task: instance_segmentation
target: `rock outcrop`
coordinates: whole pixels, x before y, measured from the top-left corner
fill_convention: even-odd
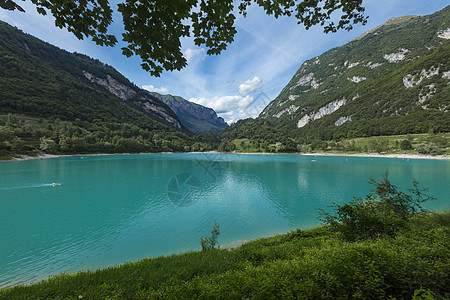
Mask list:
[[[100,78],[96,77],[90,73],[85,71],[83,71],[84,76],[89,80],[92,82],[102,86],[107,89],[111,93],[125,101],[130,99],[134,97],[136,95],[136,91],[128,86],[125,85],[120,83],[109,75],[108,73],[105,78]]]
[[[318,112],[317,112],[313,114],[303,116],[298,122],[297,125],[298,128],[304,127],[310,121],[319,119],[326,115],[328,115],[336,111],[341,107],[346,104],[346,100],[345,98],[343,99],[337,100],[330,103],[323,107],[319,108]]]

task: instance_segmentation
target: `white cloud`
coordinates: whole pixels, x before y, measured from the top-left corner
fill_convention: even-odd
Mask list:
[[[209,98],[205,97],[197,98],[192,98],[188,100],[190,101],[214,109],[219,116],[223,117],[226,122],[230,124],[240,119],[244,118],[255,117],[249,114],[248,108],[252,103],[254,99],[252,96],[244,96],[235,95],[233,96],[218,96]]]
[[[242,96],[246,96],[250,94],[260,88],[263,84],[262,80],[258,77],[256,76],[252,79],[250,79],[246,81],[239,85],[239,94]]]
[[[157,88],[152,85],[146,85],[142,86],[142,89],[146,90],[150,92],[154,92],[162,94],[166,94],[170,91],[169,90],[167,87],[163,87]]]
[[[200,55],[206,51],[202,48],[196,49],[188,48],[184,53],[184,55],[186,59],[188,62],[192,60],[192,58],[198,55]]]

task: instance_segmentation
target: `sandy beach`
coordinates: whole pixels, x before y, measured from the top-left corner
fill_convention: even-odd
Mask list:
[[[411,159],[430,159],[445,160],[449,160],[450,156],[446,155],[437,155],[433,156],[433,155],[411,154],[389,154],[367,153],[343,154],[333,153],[303,153],[300,155],[313,156],[335,156],[358,157],[365,157],[388,158]]]

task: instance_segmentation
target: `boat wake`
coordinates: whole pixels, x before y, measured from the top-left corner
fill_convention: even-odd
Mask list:
[[[0,188],[0,190],[4,190],[21,189],[34,188],[51,187],[61,186],[63,184],[59,183],[46,183],[42,184],[28,185],[24,186],[8,187],[4,187]]]

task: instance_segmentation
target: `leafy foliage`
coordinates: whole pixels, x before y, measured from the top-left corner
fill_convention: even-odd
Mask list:
[[[245,16],[249,5],[255,3],[264,9],[267,13],[277,18],[281,16],[293,16],[297,19],[299,24],[304,24],[307,29],[314,25],[319,24],[324,27],[324,32],[334,32],[340,29],[352,30],[352,24],[367,22],[361,0],[301,0],[292,1],[278,0],[242,0],[239,4],[232,0],[218,1],[191,0],[187,1],[147,1],[128,0],[118,4],[118,10],[121,14],[125,31],[122,36],[127,45],[122,48],[123,54],[129,57],[133,55],[139,56],[142,61],[141,67],[155,76],[159,76],[163,70],[180,70],[188,64],[181,51],[181,39],[193,35],[196,46],[206,46],[208,54],[220,54],[233,40],[237,32],[234,23],[236,18],[234,14],[235,8],[239,8],[239,13]],[[114,35],[108,34],[108,28],[112,21],[113,10],[108,2],[103,0],[63,1],[44,0],[31,0],[40,14],[46,15],[48,9],[55,18],[55,25],[61,28],[65,27],[78,38],[91,37],[98,45],[115,46],[118,40]],[[0,2],[2,9],[25,11],[14,1],[9,0]],[[340,21],[336,24],[331,21],[333,12],[340,12]]]
[[[404,150],[409,150],[413,149],[411,142],[409,140],[405,139],[406,140],[403,140],[400,144],[401,149]]]
[[[220,151],[258,152],[294,152],[298,151],[297,143],[290,137],[288,133],[273,127],[267,120],[257,118],[259,119],[250,119],[240,120],[222,131],[219,136],[223,140],[218,149]]]
[[[99,45],[103,45],[112,46],[116,44],[117,40],[115,36],[107,34],[108,27],[112,22],[112,15],[113,11],[107,1],[88,0],[76,1],[62,1],[40,0],[32,0],[31,2],[36,5],[37,12],[43,15],[47,14],[48,9],[55,19],[55,25],[60,28],[65,27],[68,31],[73,33],[78,39],[83,39],[84,36],[89,37]]]
[[[25,10],[20,6],[18,4],[11,0],[4,0],[0,2],[0,7],[7,10],[16,10],[16,9],[22,12],[25,12]]]
[[[405,228],[407,222],[411,217],[424,212],[420,204],[435,198],[424,193],[428,189],[420,189],[417,181],[413,179],[413,188],[408,190],[409,194],[401,191],[388,180],[388,170],[381,181],[376,182],[372,177],[369,183],[375,186],[374,190],[364,198],[356,198],[348,203],[342,205],[334,204],[330,207],[335,211],[334,215],[321,210],[321,218],[323,223],[329,225],[336,231],[342,234],[343,238],[349,241],[371,238],[385,235],[392,236],[396,234],[400,229]]]

